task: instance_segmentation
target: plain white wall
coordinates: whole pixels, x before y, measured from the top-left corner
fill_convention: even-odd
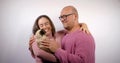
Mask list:
[[[58,0],[60,1],[56,0],[33,0],[0,0],[0,63],[35,63],[34,59],[32,58],[28,49],[28,43],[29,37],[30,37],[32,32],[31,32],[33,24],[36,18],[40,15],[45,14],[49,16],[53,21],[57,30],[59,30],[63,29],[62,25],[59,19],[58,18],[60,14],[61,9],[65,6],[68,5],[72,5],[76,7],[79,13],[79,22],[83,22],[87,24],[89,29],[94,37],[96,45],[96,63],[120,63],[120,46],[119,48],[120,40],[120,32],[119,34],[120,28],[119,29],[120,25],[120,0]]]

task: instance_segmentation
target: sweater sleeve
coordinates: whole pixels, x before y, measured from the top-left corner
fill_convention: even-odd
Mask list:
[[[52,54],[45,51],[41,49],[39,49],[36,42],[35,41],[32,45],[32,49],[34,54],[34,57],[40,58],[38,59],[43,59],[47,61],[56,62],[56,57]],[[35,59],[36,59],[36,58],[35,58]]]
[[[73,50],[71,54],[71,52],[67,52],[66,50],[60,48],[55,52],[55,56],[58,58],[61,63],[92,63],[92,60],[91,60],[94,55],[94,43],[92,43],[91,39],[85,38],[80,38],[80,36],[78,40],[76,40],[74,47],[74,52]]]
[[[58,58],[61,63],[84,63],[84,60],[82,55],[77,54],[73,54],[69,53],[66,51],[60,48],[55,52],[56,57]]]

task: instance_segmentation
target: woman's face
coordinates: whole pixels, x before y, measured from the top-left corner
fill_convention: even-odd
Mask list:
[[[52,28],[48,19],[44,17],[43,16],[40,20],[39,18],[38,25],[40,28],[40,29],[44,29],[46,31],[46,35],[51,35],[52,33],[51,28],[52,30]]]

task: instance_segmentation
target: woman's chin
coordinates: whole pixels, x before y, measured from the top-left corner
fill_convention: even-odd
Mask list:
[[[47,32],[46,35],[47,36],[51,35],[51,33]]]

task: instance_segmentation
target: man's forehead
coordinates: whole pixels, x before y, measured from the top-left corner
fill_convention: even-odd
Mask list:
[[[68,8],[64,8],[61,12],[61,15],[68,14],[72,13],[72,10]]]

